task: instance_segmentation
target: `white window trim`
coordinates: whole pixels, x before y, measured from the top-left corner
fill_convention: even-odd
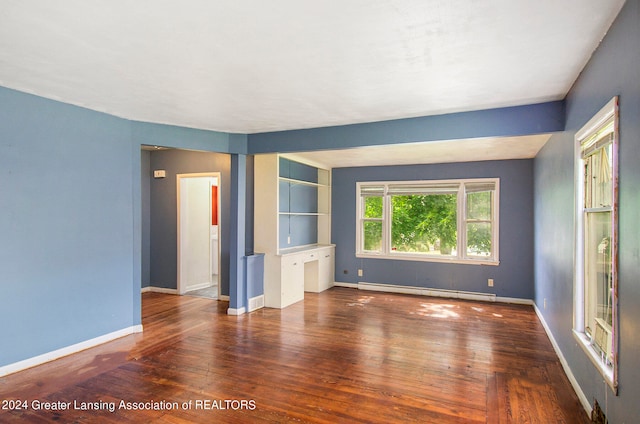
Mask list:
[[[613,209],[612,213],[614,225],[618,220],[618,200],[616,194],[618,190],[618,154],[617,150],[619,121],[618,114],[618,96],[612,99],[576,133],[574,140],[575,201],[574,250],[574,311],[573,334],[579,345],[604,378],[606,382],[615,394],[617,394],[618,380],[618,366],[617,362],[618,352],[617,285],[614,281],[612,328],[613,333],[612,354],[612,366],[608,365],[592,346],[594,342],[585,332],[585,309],[584,242],[584,209],[583,205],[584,191],[584,180],[582,152],[581,148],[582,142],[595,133],[604,123],[614,117],[613,165],[614,173],[613,179],[614,189]],[[613,270],[617,277],[617,235],[616,240],[613,244]],[[617,234],[617,230],[615,228],[612,234]]]
[[[499,265],[499,208],[500,178],[478,178],[476,179],[422,180],[388,181],[369,181],[356,183],[356,258],[368,258],[401,260],[458,264]],[[391,225],[387,222],[391,214],[391,204],[389,200],[388,185],[409,185],[432,184],[459,184],[458,211],[458,240],[457,247],[458,255],[454,257],[448,257],[430,256],[422,254],[391,251]],[[466,255],[466,233],[465,229],[466,219],[466,196],[460,194],[463,190],[463,185],[472,183],[493,183],[495,187],[492,208],[493,217],[492,222],[492,251],[493,255],[486,259]],[[361,190],[362,186],[384,186],[382,228],[382,252],[378,253],[362,250],[362,215]]]

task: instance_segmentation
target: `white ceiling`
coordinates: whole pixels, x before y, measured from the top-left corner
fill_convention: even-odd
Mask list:
[[[538,152],[550,138],[550,134],[516,137],[484,138],[401,144],[374,146],[348,149],[287,154],[282,156],[323,167],[334,168],[360,166],[403,165],[414,164],[426,164],[460,162],[467,162],[483,160],[524,159],[535,157]]]
[[[238,133],[251,133],[357,123],[537,103],[563,98],[621,8],[624,0],[280,0],[63,0],[0,0],[0,85],[135,120]]]

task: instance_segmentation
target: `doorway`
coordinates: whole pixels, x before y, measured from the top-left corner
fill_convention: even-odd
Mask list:
[[[220,294],[220,286],[219,281],[220,267],[220,172],[210,173],[177,174],[177,292],[182,295],[186,294],[218,299]]]

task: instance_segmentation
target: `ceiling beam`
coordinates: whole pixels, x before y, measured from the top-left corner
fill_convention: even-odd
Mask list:
[[[564,100],[544,103],[521,106],[474,111],[349,125],[252,134],[248,134],[248,154],[282,152],[299,152],[394,144],[490,137],[513,137],[558,132],[564,130]]]

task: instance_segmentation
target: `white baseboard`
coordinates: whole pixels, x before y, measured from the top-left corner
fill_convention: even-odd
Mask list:
[[[356,283],[339,282],[335,281],[337,282],[334,282],[334,286],[339,287],[353,288],[356,289],[358,288],[358,284]]]
[[[161,293],[178,295],[179,294],[177,290],[177,289],[164,288],[152,286],[148,286],[141,289],[141,293],[154,292]],[[217,300],[224,301],[229,301],[230,299],[228,295],[219,295]]]
[[[496,302],[503,303],[517,304],[534,306],[535,304],[533,300],[529,299],[518,298],[504,297],[496,297]]]
[[[568,378],[582,405],[588,416],[591,416],[592,407],[573,374],[571,369],[562,352],[543,316],[542,312],[538,308],[534,302],[533,306],[537,316],[551,342],[555,352],[559,359],[564,371]]]
[[[193,286],[186,287],[184,291],[186,292],[198,290],[206,288],[213,286],[213,283],[209,281],[208,282],[204,282],[199,284],[191,285]]]
[[[177,289],[165,288],[152,286],[148,286],[141,289],[141,293],[153,292],[178,295],[178,293]]]
[[[453,298],[494,302],[530,305],[534,305],[534,302],[530,299],[503,297],[496,296],[495,294],[476,292],[459,291],[453,290],[429,288],[410,286],[361,282],[357,283],[335,282],[334,286],[365,290],[394,293],[398,293],[427,296]]]
[[[238,309],[234,308],[228,308],[227,310],[227,314],[230,315],[235,315],[235,316],[244,314],[246,311],[245,307],[242,307]]]
[[[72,345],[43,354],[8,365],[0,367],[0,377],[2,377],[17,372],[67,356],[125,336],[143,331],[142,325],[136,325]]]
[[[365,290],[386,292],[419,295],[437,297],[441,297],[495,302],[497,298],[495,294],[475,292],[458,291],[454,290],[439,289],[408,286],[402,286],[396,285],[359,282],[356,287],[361,290]]]

